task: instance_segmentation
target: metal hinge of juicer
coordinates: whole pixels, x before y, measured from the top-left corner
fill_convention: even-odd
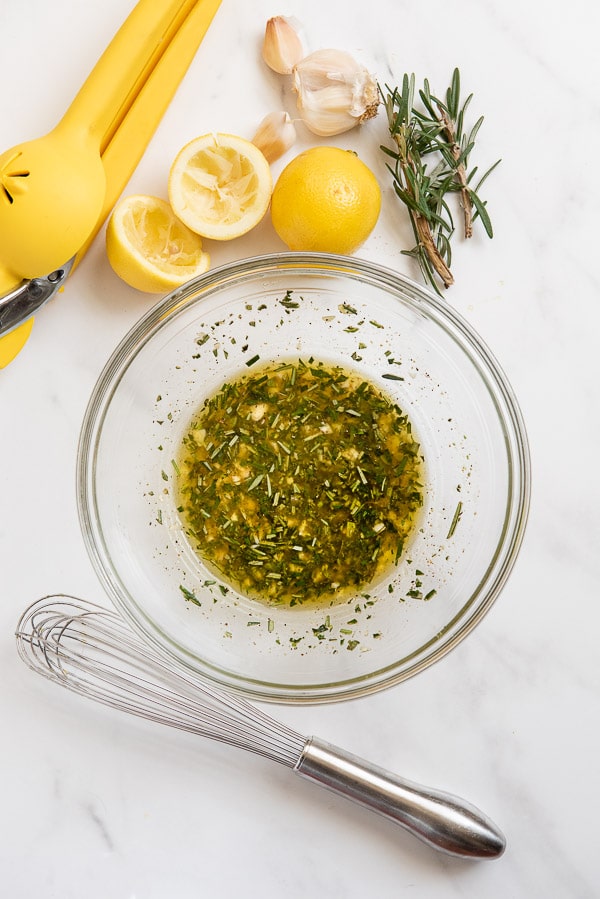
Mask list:
[[[17,287],[0,297],[0,336],[9,332],[24,322],[49,301],[60,288],[66,279],[73,265],[75,257],[73,257],[63,266],[43,277],[23,280]]]

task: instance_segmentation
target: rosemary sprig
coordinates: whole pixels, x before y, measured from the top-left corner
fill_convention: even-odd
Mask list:
[[[494,236],[485,201],[480,200],[479,191],[483,183],[500,161],[491,166],[473,187],[477,166],[467,172],[470,156],[484,117],[479,118],[469,131],[465,130],[465,115],[472,98],[471,93],[461,105],[459,69],[455,69],[444,101],[433,95],[427,79],[419,93],[420,107],[415,106],[415,75],[404,75],[401,87],[380,89],[387,116],[390,135],[395,145],[393,149],[386,146],[380,147],[394,162],[388,165],[396,194],[407,207],[416,242],[414,249],[404,252],[418,261],[424,277],[439,294],[439,281],[447,288],[455,281],[451,271],[451,241],[455,228],[448,196],[458,192],[463,211],[464,237],[471,238],[474,222],[479,218],[488,236]],[[433,159],[433,165],[428,168],[429,157]]]

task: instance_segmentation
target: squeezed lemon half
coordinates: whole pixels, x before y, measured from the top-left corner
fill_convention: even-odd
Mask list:
[[[204,135],[189,142],[177,155],[170,170],[168,188],[170,203],[176,215],[194,232],[204,237],[222,241],[236,238],[246,233],[259,223],[268,209],[272,190],[272,178],[269,164],[262,152],[252,143],[238,136],[222,133]]]
[[[160,293],[174,289],[206,271],[210,262],[209,255],[203,251],[201,238],[178,219],[167,201],[156,197],[141,195],[134,195],[125,198],[117,204],[108,222],[106,233],[106,248],[109,261],[116,274],[129,285],[139,290],[150,293]]]

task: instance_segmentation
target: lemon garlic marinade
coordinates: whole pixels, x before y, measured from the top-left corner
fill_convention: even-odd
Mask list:
[[[317,604],[326,606],[346,600],[397,563],[410,537],[423,501],[423,460],[408,418],[391,398],[355,372],[309,358],[268,365],[225,384],[202,404],[185,435],[177,462],[179,512],[195,550],[221,577],[251,597],[273,605]]]

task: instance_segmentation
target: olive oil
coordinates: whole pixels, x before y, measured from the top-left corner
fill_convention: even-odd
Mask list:
[[[178,507],[186,533],[199,557],[244,594],[270,605],[316,603],[323,606],[342,601],[380,577],[398,561],[413,531],[424,498],[424,462],[408,417],[393,400],[354,371],[321,362],[299,360],[269,365],[226,383],[197,410],[184,437],[178,457]]]

